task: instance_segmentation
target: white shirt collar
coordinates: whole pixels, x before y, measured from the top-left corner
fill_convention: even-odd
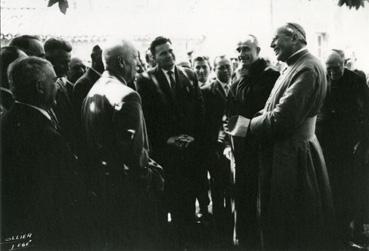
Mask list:
[[[230,88],[230,83],[225,83],[221,81],[217,78],[216,79],[221,85],[225,93],[228,94],[228,92]],[[225,86],[227,86],[227,90],[226,92]]]
[[[115,79],[120,82],[121,82],[125,85],[127,85],[127,84],[126,80],[122,77],[119,77],[113,74],[107,70],[105,70],[101,75],[101,77],[111,78]]]
[[[170,77],[168,72],[171,71],[174,73],[175,73],[175,67],[174,65],[173,68],[169,70],[166,70],[162,68],[161,69],[164,74],[166,78],[168,83],[170,84]],[[174,81],[175,79],[175,74],[174,75]]]
[[[172,71],[174,74],[175,68],[175,66],[172,67],[172,68],[168,70],[161,68],[162,71],[166,74],[168,74],[168,71]]]
[[[48,120],[52,121],[51,117],[46,110],[43,109],[39,107],[25,103],[21,102],[16,100],[15,103],[17,103],[28,106],[29,107],[33,108],[37,110],[43,114]]]

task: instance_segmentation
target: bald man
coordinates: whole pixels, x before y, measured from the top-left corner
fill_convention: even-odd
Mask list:
[[[237,43],[238,58],[240,62],[239,76],[232,84],[228,97],[228,111],[229,115],[239,114],[247,118],[252,118],[257,112],[263,108],[268,97],[276,81],[279,76],[279,72],[268,66],[267,62],[259,56],[260,50],[259,44],[257,38],[253,35],[249,35]],[[255,249],[259,248],[260,238],[258,234],[256,202],[258,183],[257,144],[253,141],[235,137],[234,140],[234,150],[236,162],[236,178],[237,194],[236,198],[237,216],[237,235],[240,245],[246,248]]]
[[[315,126],[317,114],[323,104],[327,86],[324,69],[319,60],[306,49],[306,34],[301,25],[294,23],[288,23],[278,28],[272,41],[271,46],[275,52],[277,59],[287,63],[288,67],[278,79],[269,97],[261,114],[255,115],[250,120],[240,116],[230,119],[229,128],[232,135],[242,137],[253,142],[257,148],[259,144],[259,192],[258,200],[262,241],[264,250],[325,250],[334,249],[331,243],[333,208],[328,178],[323,155],[318,141],[315,135]]]
[[[83,220],[82,206],[85,201],[85,190],[79,174],[79,169],[67,144],[64,139],[57,131],[47,111],[55,101],[56,91],[56,76],[51,64],[44,59],[33,56],[19,59],[9,66],[9,76],[11,87],[15,97],[15,104],[1,120],[2,148],[2,186],[1,201],[2,206],[1,219],[2,241],[12,236],[17,236],[21,233],[30,233],[32,236],[31,240],[24,240],[28,247],[32,246],[35,250],[79,250],[85,246],[86,226]],[[0,246],[5,249],[12,249],[17,244],[7,242]]]
[[[158,231],[154,216],[155,209],[152,205],[147,203],[148,193],[148,180],[152,173],[148,168],[149,158],[148,154],[149,148],[145,122],[141,106],[141,99],[138,93],[126,85],[133,80],[136,73],[137,51],[131,42],[123,40],[108,45],[103,51],[106,69],[100,78],[90,90],[82,106],[82,122],[88,145],[91,168],[91,179],[96,181],[90,187],[97,196],[96,205],[97,205],[96,218],[98,222],[97,229],[101,231],[99,236],[103,236],[103,245],[98,248],[111,250],[153,248],[157,243],[149,233],[152,229],[151,234]]]
[[[347,243],[351,241],[350,222],[354,220],[357,224],[364,221],[369,224],[368,214],[369,210],[368,205],[368,158],[369,152],[368,148],[369,138],[369,91],[364,80],[352,71],[344,67],[344,58],[336,51],[331,51],[326,61],[327,75],[329,83],[329,87],[326,99],[318,120],[318,137],[323,149],[331,184],[339,232],[341,240]]]

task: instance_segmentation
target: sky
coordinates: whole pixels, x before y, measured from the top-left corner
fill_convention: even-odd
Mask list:
[[[235,55],[235,46],[238,40],[250,33],[258,36],[261,46],[261,54],[273,60],[274,55],[269,46],[275,29],[286,21],[299,22],[307,31],[309,45],[313,53],[317,53],[323,58],[330,47],[346,50],[348,55],[355,54],[358,60],[357,64],[369,72],[369,1],[364,8],[357,10],[337,6],[337,0],[185,0],[69,0],[70,7],[65,15],[59,12],[57,5],[50,8],[46,8],[48,0],[1,0],[1,32],[5,33],[62,35],[75,36],[81,35],[96,36],[114,36],[137,40],[144,40],[137,47],[146,47],[148,42],[158,35],[165,35],[175,40],[179,53],[178,58],[184,58],[186,51],[193,50],[198,54],[206,54],[212,57],[220,54]],[[324,34],[325,40],[319,51],[317,43],[317,37],[319,33]],[[19,8],[32,8],[28,12]]]

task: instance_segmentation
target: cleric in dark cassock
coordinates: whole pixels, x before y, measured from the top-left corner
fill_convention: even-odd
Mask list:
[[[229,127],[231,135],[247,136],[252,135],[260,143],[259,208],[261,223],[261,237],[263,248],[267,250],[327,250],[330,246],[331,227],[333,216],[333,211],[330,187],[323,154],[315,134],[315,128],[316,116],[323,102],[327,87],[324,70],[318,59],[310,54],[306,48],[306,37],[304,29],[298,24],[288,23],[278,29],[271,44],[279,60],[287,63],[288,67],[284,70],[275,85],[261,115],[254,117],[250,120],[241,116],[231,118]]]

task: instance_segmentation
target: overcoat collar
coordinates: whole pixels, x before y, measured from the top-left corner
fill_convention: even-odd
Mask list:
[[[300,57],[307,54],[308,52],[309,51],[305,48],[292,55],[286,60],[287,65],[290,66],[297,62]]]

